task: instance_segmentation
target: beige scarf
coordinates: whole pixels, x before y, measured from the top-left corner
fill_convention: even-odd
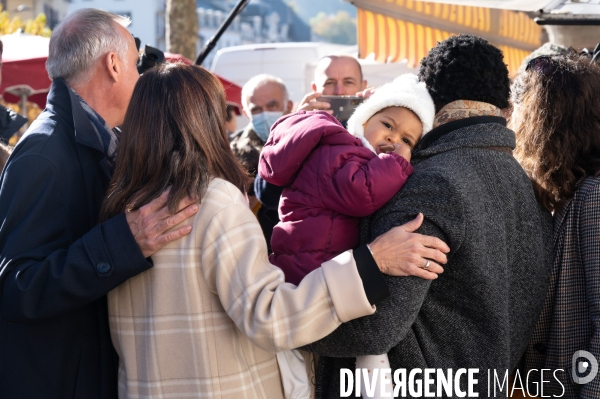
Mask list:
[[[500,108],[488,103],[468,100],[458,100],[450,103],[443,107],[435,116],[433,127],[434,128],[446,123],[462,119],[478,116],[493,116],[504,117]]]

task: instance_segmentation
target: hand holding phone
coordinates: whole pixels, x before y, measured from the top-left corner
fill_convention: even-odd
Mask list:
[[[334,96],[324,95],[318,98],[320,102],[326,102],[330,104],[330,108],[333,112],[334,117],[339,120],[342,124],[346,125],[345,124],[353,113],[357,106],[361,104],[365,100],[361,97],[353,96]]]

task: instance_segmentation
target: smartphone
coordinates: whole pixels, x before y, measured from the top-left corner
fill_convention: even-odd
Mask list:
[[[325,95],[318,98],[317,101],[329,102],[330,108],[333,112],[333,116],[346,126],[346,123],[358,105],[362,103],[364,99],[362,97],[350,96],[335,96]]]

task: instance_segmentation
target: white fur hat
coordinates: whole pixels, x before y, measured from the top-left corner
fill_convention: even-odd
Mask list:
[[[378,88],[370,97],[357,107],[355,111],[348,121],[347,126],[349,132],[361,140],[366,147],[372,150],[374,150],[364,137],[364,129],[363,125],[375,114],[385,108],[393,106],[398,106],[407,108],[414,112],[419,118],[423,126],[422,137],[429,132],[432,128],[435,112],[435,107],[432,99],[424,83],[419,81],[416,75],[408,73],[397,77],[393,82],[385,84]]]

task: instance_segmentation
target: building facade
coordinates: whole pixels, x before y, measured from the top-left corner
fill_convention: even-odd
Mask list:
[[[131,19],[131,24],[128,28],[134,36],[139,37],[143,45],[147,44],[165,50],[165,0],[70,0],[68,11],[70,12],[78,9],[91,7],[100,9],[120,15],[126,16]]]
[[[300,19],[292,9],[281,0],[252,0],[236,18],[223,34],[213,50],[203,62],[204,66],[210,67],[215,54],[221,48],[247,44],[273,43],[282,42],[303,42],[311,40],[311,34],[310,27]],[[199,50],[213,37],[227,17],[231,9],[237,4],[238,0],[198,0],[199,36],[198,44]]]
[[[8,11],[11,18],[17,16],[18,16],[24,21],[31,19],[34,19],[41,13],[45,14],[47,19],[47,24],[51,29],[59,23],[62,18],[68,13],[70,4],[69,0],[0,0],[0,4],[2,5],[2,9]]]
[[[8,10],[11,17],[19,15],[23,20],[33,19],[42,12],[47,16],[47,25],[52,29],[70,12],[83,8],[97,8],[128,17],[132,20],[129,30],[145,44],[166,50],[165,22],[166,0],[0,0],[4,10]],[[204,64],[209,66],[217,50],[221,48],[245,44],[310,41],[311,37],[310,28],[281,0],[252,0],[223,34]],[[199,20],[198,43],[197,53],[218,30],[238,0],[197,0],[197,15]]]

